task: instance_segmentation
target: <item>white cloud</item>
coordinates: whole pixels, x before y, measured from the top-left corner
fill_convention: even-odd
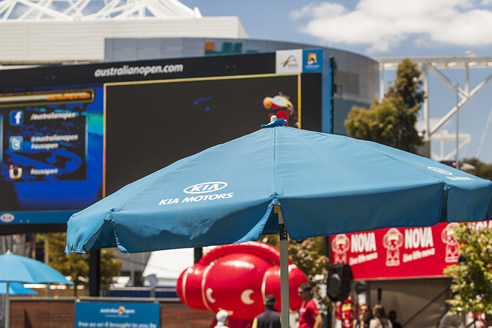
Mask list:
[[[423,45],[423,43],[459,46],[481,46],[492,45],[492,10],[486,7],[492,5],[492,0],[372,0],[361,0],[353,10],[349,10],[339,3],[331,2],[323,2],[316,4],[309,4],[296,11],[291,12],[291,17],[295,19],[308,19],[301,29],[306,33],[319,38],[323,41],[333,44],[366,45],[369,52],[384,52],[393,48],[406,39],[411,38],[417,40],[416,45]]]
[[[295,19],[306,17],[327,18],[339,16],[344,15],[347,11],[343,5],[335,3],[323,3],[319,5],[316,5],[312,3],[305,6],[299,10],[291,12],[291,17]]]

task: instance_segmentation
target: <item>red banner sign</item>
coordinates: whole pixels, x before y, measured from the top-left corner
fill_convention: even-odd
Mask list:
[[[386,278],[394,279],[405,278],[440,277],[445,276],[443,271],[446,266],[458,263],[458,256],[459,244],[454,241],[452,228],[459,223],[441,223],[431,227],[407,228],[391,228],[365,232],[335,235],[331,237],[332,263],[348,263],[351,267],[354,279],[359,280],[381,279]],[[492,229],[492,220],[475,223],[477,228],[487,226]]]

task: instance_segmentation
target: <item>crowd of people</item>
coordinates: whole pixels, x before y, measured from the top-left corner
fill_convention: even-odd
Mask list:
[[[387,316],[385,310],[382,305],[378,304],[373,307],[371,312],[369,305],[364,304],[359,307],[359,317],[352,323],[352,328],[401,328],[401,324],[396,321],[397,316],[395,311],[390,311]]]
[[[396,312],[392,310],[387,315],[383,306],[379,304],[375,305],[371,310],[369,305],[363,303],[359,308],[359,313],[358,318],[353,321],[352,328],[402,328],[400,323],[397,322],[397,316]],[[323,328],[323,319],[313,298],[311,285],[308,283],[303,283],[298,288],[298,294],[302,301],[301,307],[299,311],[299,315],[298,328]],[[267,295],[265,299],[265,308],[264,312],[254,318],[252,328],[281,328],[281,314],[275,309],[276,299],[274,295]],[[214,328],[227,328],[229,318],[227,311],[222,310],[217,313],[216,318],[217,324]]]

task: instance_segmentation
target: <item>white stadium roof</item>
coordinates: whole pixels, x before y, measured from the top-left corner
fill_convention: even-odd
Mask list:
[[[104,60],[104,39],[109,38],[145,38],[168,37],[221,38],[248,38],[247,34],[237,17],[202,17],[198,8],[191,9],[176,0],[5,0],[0,2],[0,43],[2,50],[0,54],[0,65],[41,64],[69,62],[98,62]]]
[[[5,0],[0,3],[0,20],[19,20],[28,21],[50,20],[65,21],[115,19],[123,19],[151,17],[158,18],[201,18],[200,12],[196,6],[193,10],[176,0],[168,0],[164,1],[154,0]]]

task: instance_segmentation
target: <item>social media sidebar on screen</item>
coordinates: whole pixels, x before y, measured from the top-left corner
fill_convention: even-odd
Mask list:
[[[86,178],[85,160],[86,156],[86,119],[83,102],[92,99],[92,92],[88,90],[72,90],[68,91],[46,92],[12,94],[7,97],[0,97],[0,108],[8,118],[8,122],[4,122],[3,131],[3,166],[8,166],[8,179],[17,182],[70,180],[81,180]]]
[[[94,102],[95,90],[88,88],[87,89],[27,91],[14,92],[0,94],[0,141],[0,193],[0,211],[14,211],[63,208],[67,205],[57,203],[71,203],[76,208],[79,200],[65,199],[60,190],[77,182],[85,183],[88,178],[87,160],[88,142],[88,107]],[[77,195],[68,197],[82,197]]]

